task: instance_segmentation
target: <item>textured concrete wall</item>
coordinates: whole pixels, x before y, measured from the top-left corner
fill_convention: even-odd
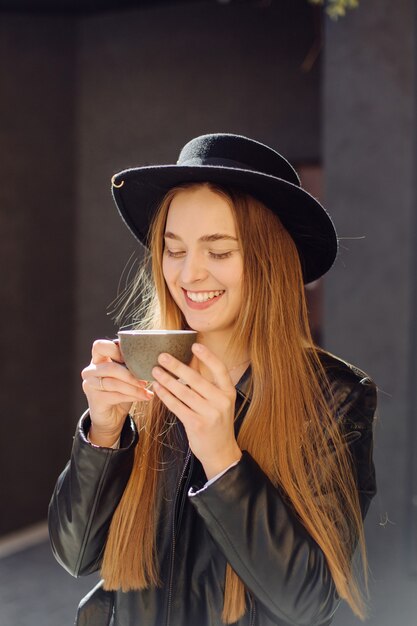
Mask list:
[[[417,525],[411,528],[410,505],[412,497],[411,487],[410,458],[416,447],[415,430],[410,421],[415,419],[415,383],[411,385],[415,360],[415,335],[416,313],[413,303],[416,275],[414,250],[416,246],[415,148],[416,144],[416,15],[413,0],[400,0],[394,4],[386,0],[360,2],[360,8],[338,23],[327,22],[324,94],[324,163],[326,179],[326,202],[335,219],[341,239],[341,251],[335,267],[326,280],[325,327],[327,348],[368,371],[379,385],[379,420],[376,430],[376,458],[379,492],[367,521],[373,600],[371,625],[386,626],[394,624],[409,626],[416,623],[415,567],[417,555],[411,537],[417,535]],[[346,616],[344,624],[359,623]]]
[[[0,75],[1,85],[0,108],[0,196],[1,340],[2,352],[0,382],[0,534],[44,518],[54,479],[62,464],[62,456],[68,454],[73,420],[71,373],[74,339],[73,309],[74,171],[73,151],[74,137],[74,28],[71,20],[18,18],[3,15],[0,24]]]
[[[288,157],[299,162],[316,161],[320,156],[320,65],[307,74],[300,68],[315,38],[313,10],[304,0],[282,0],[279,5],[196,3],[83,18],[3,15],[0,24],[0,177],[0,225],[3,243],[0,247],[2,303],[0,310],[4,357],[2,361],[0,440],[0,501],[8,504],[7,513],[0,516],[0,535],[45,518],[48,500],[59,469],[66,463],[77,417],[86,404],[80,386],[79,369],[88,362],[93,337],[114,335],[115,327],[105,311],[116,294],[120,273],[132,254],[140,257],[138,246],[117,216],[110,195],[110,175],[128,165],[174,161],[181,146],[194,135],[216,130],[243,133],[276,145]]]

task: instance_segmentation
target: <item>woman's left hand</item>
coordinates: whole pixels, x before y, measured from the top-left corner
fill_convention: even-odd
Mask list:
[[[164,369],[155,366],[152,373],[156,381],[153,385],[153,390],[171,412],[177,416],[184,425],[191,450],[202,464],[208,479],[212,478],[240,459],[242,454],[234,435],[234,416],[236,396],[236,390],[224,363],[202,344],[193,344],[193,354],[211,371],[214,383],[210,382],[198,372],[169,355],[164,353],[160,355],[158,361]]]

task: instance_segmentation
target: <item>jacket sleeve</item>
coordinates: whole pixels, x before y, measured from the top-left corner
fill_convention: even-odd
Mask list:
[[[376,484],[375,470],[373,460],[373,429],[377,400],[377,393],[375,385],[372,380],[364,376],[350,391],[341,405],[338,412],[340,427],[350,451],[353,463],[353,468],[357,484],[362,516],[364,520],[368,511],[370,503],[377,491]]]
[[[87,442],[86,435],[90,425],[90,419],[87,413],[79,422],[73,444],[71,459],[58,479],[49,507],[48,516],[49,532],[53,553],[60,564],[73,576],[88,575],[99,568],[111,519],[123,493],[130,475],[133,463],[134,449],[138,436],[133,420],[128,416],[122,431],[120,449],[100,448]]]
[[[260,607],[273,620],[282,620],[289,624],[300,626],[313,626],[329,622],[339,602],[335,586],[323,552],[305,529],[283,497],[281,492],[271,482],[251,456],[245,450],[240,462],[229,470],[214,483],[194,495],[190,495],[191,501],[205,522],[210,533],[230,564],[254,596]],[[367,378],[356,383],[347,395],[339,410],[339,420],[348,444],[351,437],[351,451],[358,479],[358,488],[364,515],[375,490],[375,481],[372,459],[372,426],[376,400],[375,387]]]

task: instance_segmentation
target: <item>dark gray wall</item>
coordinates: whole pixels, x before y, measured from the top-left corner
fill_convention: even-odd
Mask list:
[[[45,517],[47,494],[53,486],[53,477],[62,465],[62,457],[68,453],[70,441],[63,439],[62,433],[69,435],[69,426],[73,421],[72,367],[74,352],[74,188],[74,99],[75,89],[74,66],[74,26],[72,20],[9,18],[0,19],[0,75],[1,85],[0,108],[0,191],[1,343],[2,348],[0,402],[0,534]]]
[[[111,175],[120,169],[141,164],[175,162],[182,145],[192,137],[203,133],[221,131],[242,133],[274,145],[290,158],[299,161],[316,161],[320,154],[320,118],[319,63],[308,74],[300,68],[314,40],[314,10],[303,0],[286,0],[275,5],[205,5],[166,7],[119,15],[109,15],[82,20],[79,33],[78,162],[77,313],[78,359],[79,367],[88,359],[92,339],[97,336],[114,334],[114,326],[105,317],[106,307],[114,297],[121,270],[139,248],[116,214],[109,191]],[[80,411],[85,401],[80,397]]]
[[[324,85],[324,159],[327,205],[334,217],[342,238],[339,259],[326,281],[325,323],[327,347],[366,370],[373,376],[379,387],[379,418],[376,429],[375,454],[379,491],[366,522],[370,557],[372,601],[370,626],[415,626],[417,618],[416,570],[417,560],[415,545],[417,525],[411,516],[411,505],[417,486],[410,461],[416,450],[416,309],[413,301],[416,285],[416,146],[416,24],[415,3],[411,0],[400,0],[393,5],[387,0],[360,2],[360,8],[338,23],[327,22]],[[342,623],[346,626],[359,623],[346,613]]]
[[[191,136],[215,130],[244,133],[276,146],[296,161],[316,161],[320,155],[320,69],[318,64],[307,74],[300,68],[314,40],[314,10],[303,0],[282,0],[274,6],[251,5],[189,4],[83,18],[3,15],[0,24],[0,177],[2,304],[0,310],[4,355],[2,362],[0,440],[0,501],[7,504],[0,516],[0,535],[45,518],[48,500],[59,469],[66,463],[77,418],[85,403],[80,386],[79,369],[89,361],[91,342],[96,336],[114,336],[115,328],[105,311],[116,294],[119,277],[131,254],[139,256],[138,246],[118,218],[110,196],[110,177],[116,170],[132,165],[175,161],[180,148]]]

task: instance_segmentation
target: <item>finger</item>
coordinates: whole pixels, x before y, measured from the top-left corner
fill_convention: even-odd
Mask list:
[[[108,340],[100,339],[95,341],[94,342],[92,348],[92,363],[98,364],[100,363],[107,362],[110,360],[115,361],[119,363],[125,363],[121,353],[118,343]]]
[[[149,399],[154,395],[152,391],[145,387],[129,384],[114,378],[108,377],[100,377],[95,379],[96,383],[95,388],[103,392],[115,392],[126,395],[135,396],[136,400]]]
[[[131,398],[133,397],[134,401],[149,400],[154,396],[153,392],[143,387],[140,387],[135,384],[129,384],[117,379],[109,377],[103,377],[94,377],[85,381],[87,385],[97,391],[104,392],[107,394],[114,393]],[[126,398],[122,401],[127,402]]]
[[[212,412],[214,413],[212,405],[207,403],[207,399],[203,397],[192,388],[185,383],[182,379],[178,379],[174,377],[164,369],[157,367],[153,367],[152,374],[157,384],[169,391],[171,395],[178,399],[183,404],[190,408],[193,412],[200,414],[205,414],[208,418]]]
[[[180,379],[180,383],[184,383],[190,387],[202,397],[207,399],[212,398],[215,388],[212,383],[203,377],[199,372],[184,364],[172,356],[166,353],[161,353],[158,358],[158,362],[166,370],[176,378]]]
[[[208,381],[197,372],[168,354],[162,353],[157,360],[163,367],[188,384],[204,397],[209,397],[213,392],[213,384]],[[224,363],[207,348],[201,344],[193,344],[192,348],[194,355],[208,367],[212,374],[214,384],[220,389],[224,391],[232,391],[234,388],[230,375]]]
[[[195,356],[211,371],[214,382],[218,388],[227,391],[234,390],[234,386],[229,372],[225,364],[212,352],[205,346],[199,343],[193,343],[192,350]]]
[[[177,379],[164,369],[158,367],[154,367],[152,373],[157,383],[169,392],[183,404],[190,408],[195,414],[215,419],[221,414],[227,413],[233,409],[236,397],[236,390],[232,384],[229,391],[222,390],[212,384],[198,373],[191,370],[189,378],[191,386],[182,378]],[[209,393],[206,395],[201,394],[199,389],[207,389]]]
[[[117,392],[107,392],[102,394],[106,399],[105,406],[106,411],[108,407],[120,405],[130,405],[139,402],[148,401],[152,398],[146,398],[140,397],[136,394],[125,394]],[[98,405],[97,396],[98,392],[95,388],[93,391],[96,395],[94,401],[93,401],[91,393],[91,389],[87,388],[86,381],[83,384],[83,390],[89,402],[90,407],[96,406]],[[103,408],[103,403],[99,405]]]
[[[145,380],[137,379],[125,366],[113,361],[105,361],[107,362],[96,364],[92,363],[82,370],[81,377],[85,379],[92,376],[95,377],[108,377],[122,380],[134,386],[144,387],[148,384]]]
[[[168,389],[157,382],[153,382],[153,388],[156,394],[165,405],[169,411],[178,417],[186,429],[191,420],[196,419],[196,414],[187,406],[172,394]]]

